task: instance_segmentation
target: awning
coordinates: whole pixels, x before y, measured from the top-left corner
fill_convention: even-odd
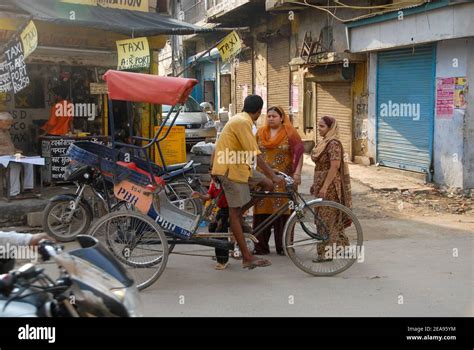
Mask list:
[[[167,77],[138,73],[126,72],[113,70],[109,70],[104,74],[104,79],[107,83],[109,97],[113,100],[120,100],[136,102],[145,102],[157,104],[175,105],[179,103],[185,103],[191,93],[193,88],[198,82],[194,79],[174,77]]]
[[[157,13],[148,13],[144,12],[105,8],[98,6],[92,6],[64,3],[59,0],[8,0],[12,5],[25,14],[32,16],[32,20],[50,22],[62,25],[89,27],[123,34],[136,37],[141,36],[149,36],[165,34],[184,35],[207,32],[212,32],[214,29],[206,29],[187,23],[163,16]]]

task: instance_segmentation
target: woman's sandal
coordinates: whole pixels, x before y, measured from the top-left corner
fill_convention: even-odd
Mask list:
[[[244,263],[242,263],[242,268],[253,269],[257,267],[264,267],[269,266],[272,264],[271,261],[264,259],[258,258],[250,262]]]

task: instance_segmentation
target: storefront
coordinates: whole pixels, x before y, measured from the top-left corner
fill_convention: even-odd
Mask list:
[[[377,68],[377,122],[376,128],[377,162],[382,165],[431,174],[432,160],[434,118],[435,54],[435,45],[428,45],[411,48],[386,51],[378,53]]]
[[[11,12],[2,13],[0,17],[0,41],[7,49],[29,23],[34,23],[36,30],[36,42],[34,50],[24,59],[28,83],[18,91],[5,87],[0,95],[0,109],[11,112],[15,122],[11,130],[12,139],[16,147],[26,154],[42,155],[47,159],[43,177],[46,182],[61,180],[64,167],[68,161],[64,153],[71,142],[84,139],[106,142],[110,137],[108,118],[108,100],[103,74],[109,69],[116,69],[120,65],[118,41],[144,38],[147,44],[145,49],[147,65],[120,69],[152,74],[157,74],[156,51],[166,43],[165,33],[189,34],[199,31],[197,27],[152,13],[112,9],[74,4],[51,0],[39,2],[28,0],[11,1]],[[123,124],[123,129],[132,129],[136,135],[150,137],[158,115],[159,105],[114,103],[116,125]],[[66,115],[71,119],[67,128],[54,126],[53,120]],[[126,114],[130,110],[133,114],[134,125],[125,124]],[[127,47],[139,47],[139,43],[127,43]],[[47,123],[54,128],[40,129]],[[71,12],[75,17],[71,27]],[[109,18],[106,23],[102,18]]]

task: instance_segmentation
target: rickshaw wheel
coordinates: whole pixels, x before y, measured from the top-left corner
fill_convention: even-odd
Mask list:
[[[95,237],[110,250],[110,251],[131,275],[135,282],[139,290],[143,290],[155,282],[162,274],[166,266],[169,252],[167,238],[160,226],[149,217],[138,212],[130,211],[117,211],[108,214],[98,220],[89,233]]]

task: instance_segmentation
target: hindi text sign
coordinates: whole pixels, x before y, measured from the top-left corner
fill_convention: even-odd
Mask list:
[[[24,59],[24,53],[21,40],[15,40],[12,45],[9,46],[5,52],[6,62],[10,75],[10,79],[12,84],[14,93],[16,93],[20,91],[24,88],[29,85],[30,81],[27,74],[26,65]]]
[[[169,165],[186,162],[186,155],[185,126],[173,126],[170,131],[166,138],[160,143],[160,147],[163,153],[164,158],[167,165]],[[163,165],[161,161],[157,147],[155,145],[155,162],[160,165]],[[165,134],[169,127],[165,126],[159,136],[160,138]],[[160,126],[156,126],[154,131],[157,132]]]

